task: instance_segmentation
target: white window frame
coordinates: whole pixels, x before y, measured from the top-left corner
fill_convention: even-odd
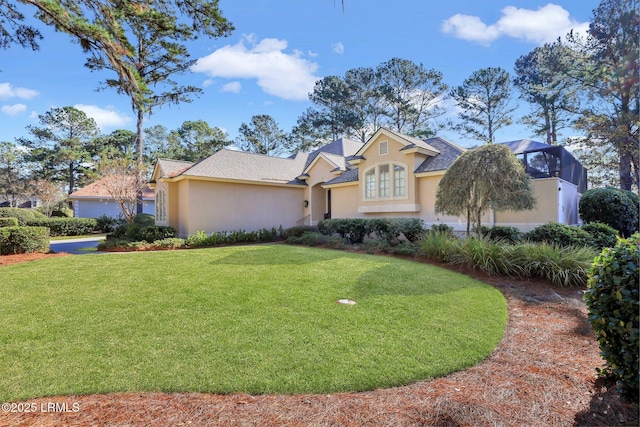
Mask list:
[[[167,223],[167,193],[165,189],[162,188],[157,190],[156,194],[155,207],[156,222],[161,223]]]
[[[379,154],[380,156],[387,155],[388,153],[388,141],[380,141],[379,144]]]
[[[404,200],[408,199],[409,190],[408,173],[408,168],[406,164],[395,161],[377,163],[364,171],[363,178],[364,183],[362,195],[364,201]],[[405,172],[401,178],[403,185],[398,185],[395,167],[399,167]],[[381,182],[381,169],[386,169],[386,179]],[[402,189],[402,194],[397,190]]]

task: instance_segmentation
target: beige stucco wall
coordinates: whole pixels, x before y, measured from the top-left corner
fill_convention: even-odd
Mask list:
[[[531,182],[537,202],[536,208],[532,210],[515,212],[513,211],[495,212],[494,217],[495,221],[495,225],[516,226],[522,231],[528,231],[539,225],[549,222],[557,222],[560,220],[559,215],[559,205],[558,200],[559,188],[559,178],[546,178],[544,179],[533,179]]]
[[[338,176],[337,174],[331,172],[336,166],[329,163],[319,155],[307,172],[309,176],[306,181],[307,185],[304,195],[304,200],[308,201],[309,205],[305,210],[306,224],[310,224],[315,225],[324,218],[324,214],[328,212],[327,199],[327,193],[325,189],[321,187],[322,184]]]
[[[332,218],[361,218],[366,216],[358,212],[359,198],[359,186],[357,182],[352,185],[343,185],[331,187],[332,211]]]
[[[436,195],[439,183],[444,175],[444,170],[442,174],[427,176],[422,176],[417,179],[418,192],[421,210],[420,217],[424,220],[427,227],[438,224],[445,224],[453,228],[457,231],[466,231],[466,217],[462,216],[455,216],[440,214],[436,214],[435,209],[435,205]],[[488,216],[482,220],[488,220]]]
[[[299,188],[197,180],[183,180],[178,183],[179,197],[179,223],[178,232],[181,237],[187,236],[201,230],[207,233],[242,229],[248,231],[281,226],[286,228],[294,225],[303,218],[303,202],[304,186]]]

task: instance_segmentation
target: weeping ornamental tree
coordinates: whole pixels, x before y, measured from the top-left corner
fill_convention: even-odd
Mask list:
[[[466,214],[467,220],[467,235],[469,235],[471,226],[476,234],[480,233],[482,215],[490,209],[497,211],[511,210],[516,211],[529,210],[535,207],[536,201],[531,184],[522,164],[508,147],[503,145],[489,144],[467,151],[460,155],[447,171],[439,184],[436,195],[435,212],[444,214],[457,216]]]

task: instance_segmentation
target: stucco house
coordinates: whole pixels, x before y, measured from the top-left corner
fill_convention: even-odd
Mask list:
[[[103,180],[98,180],[70,194],[68,198],[72,203],[75,217],[88,218],[97,218],[103,215],[114,218],[122,216],[121,208],[109,193],[103,183]],[[146,186],[143,192],[143,212],[151,215],[155,214],[155,193],[151,187]]]
[[[161,159],[155,166],[151,182],[156,194],[156,224],[174,226],[180,236],[187,236],[201,230],[207,232],[243,229],[247,231],[281,226],[314,225],[324,218],[416,217],[423,219],[427,226],[444,223],[462,232],[466,227],[466,218],[435,214],[434,208],[437,186],[446,170],[465,149],[440,137],[422,140],[381,128],[365,143],[341,138],[310,153],[298,153],[288,158],[272,157],[224,149],[198,163]],[[485,225],[514,225],[524,231],[551,221],[569,224],[578,223],[577,206],[580,195],[586,188],[586,170],[563,148],[527,140],[506,143],[523,162],[532,178],[538,204],[536,210],[521,212],[491,212],[484,220]]]

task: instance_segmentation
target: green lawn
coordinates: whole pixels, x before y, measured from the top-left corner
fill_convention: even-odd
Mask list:
[[[470,277],[425,264],[391,258],[278,244],[179,251],[73,256],[0,267],[0,402],[40,396],[136,391],[284,393],[353,391],[395,386],[443,375],[475,364],[487,357],[502,337],[506,323],[506,302],[499,291]],[[352,298],[358,304],[350,306],[335,304],[339,298]]]

